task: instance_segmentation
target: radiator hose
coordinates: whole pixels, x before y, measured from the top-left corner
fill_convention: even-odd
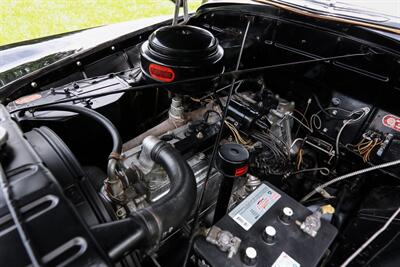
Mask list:
[[[166,234],[171,232],[183,224],[193,210],[197,195],[195,178],[192,170],[186,161],[175,148],[153,136],[147,136],[143,142],[142,153],[148,153],[151,159],[165,170],[170,180],[170,189],[168,193],[159,200],[155,202],[148,207],[137,211],[131,217],[127,219],[131,221],[132,225],[135,229],[131,234],[122,240],[109,251],[109,255],[114,261],[125,253],[134,249],[145,248],[156,244]]]

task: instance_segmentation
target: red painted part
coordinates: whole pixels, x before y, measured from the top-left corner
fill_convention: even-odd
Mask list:
[[[32,94],[30,95],[24,96],[19,98],[14,102],[18,105],[26,104],[39,99],[43,97],[39,94]]]
[[[244,166],[239,168],[235,170],[235,176],[242,176],[247,173],[248,169],[248,165],[246,165]]]
[[[385,115],[382,120],[383,125],[392,129],[396,131],[400,132],[400,118],[391,114],[387,114],[389,115]]]
[[[149,65],[149,72],[152,78],[164,82],[170,82],[174,81],[175,77],[175,73],[174,72],[171,68],[155,64],[153,64],[153,63]]]

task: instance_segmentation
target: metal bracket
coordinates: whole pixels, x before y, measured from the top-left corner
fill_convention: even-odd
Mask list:
[[[183,23],[186,23],[189,19],[188,7],[188,3],[187,0],[176,0],[175,4],[175,9],[174,16],[172,24],[173,26],[178,24],[178,20],[179,16],[181,3],[182,3],[183,9]]]

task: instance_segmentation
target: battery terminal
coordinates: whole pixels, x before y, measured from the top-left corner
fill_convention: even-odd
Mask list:
[[[335,211],[334,207],[330,205],[326,205],[322,206],[313,213],[311,215],[307,216],[303,222],[297,221],[296,222],[296,223],[300,228],[302,231],[311,236],[314,237],[316,236],[321,226],[321,219],[322,215],[329,214],[333,214]]]

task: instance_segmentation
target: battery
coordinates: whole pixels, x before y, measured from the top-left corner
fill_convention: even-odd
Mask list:
[[[241,240],[240,245],[236,254],[230,255],[215,244],[219,242],[209,242],[203,235],[195,240],[194,247],[198,262],[202,266],[222,267],[227,266],[288,266],[292,267],[307,266],[316,266],[320,261],[337,234],[337,229],[327,221],[323,219],[319,221],[321,225],[314,237],[301,229],[298,222],[304,222],[307,217],[314,213],[269,183],[264,182],[251,194],[229,211],[215,226],[224,231],[230,232],[235,238]]]

